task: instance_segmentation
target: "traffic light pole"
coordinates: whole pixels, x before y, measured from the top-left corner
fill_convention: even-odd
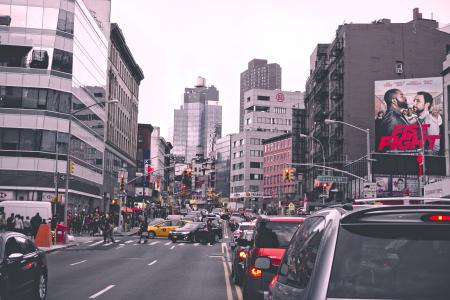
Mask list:
[[[65,185],[64,208],[64,223],[67,227],[68,225],[68,215],[67,217],[68,212],[69,192],[69,172],[70,164],[71,144],[71,134],[72,118],[72,114],[70,114],[69,117],[69,123],[68,132],[69,138],[68,142],[67,159],[66,164]]]

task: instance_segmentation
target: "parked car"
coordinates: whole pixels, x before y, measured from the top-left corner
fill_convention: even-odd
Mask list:
[[[47,296],[47,283],[48,273],[46,256],[44,252],[38,249],[30,239],[22,234],[14,232],[4,232],[0,234],[0,299],[17,299],[23,297],[27,299],[35,299],[44,300]]]
[[[253,243],[250,247],[246,260],[244,273],[242,283],[243,293],[244,299],[263,299],[265,292],[267,292],[269,284],[276,273],[282,257],[293,235],[305,219],[301,217],[274,217],[261,216],[256,223]],[[272,258],[270,268],[263,270],[254,265],[256,260],[260,256]]]
[[[341,207],[326,208],[308,217],[301,228],[294,235],[276,275],[271,282],[268,300],[293,299],[323,300],[328,299],[430,299],[439,300],[448,299],[450,292],[450,275],[448,271],[450,267],[450,207],[446,205],[433,205],[353,206],[348,204]],[[271,269],[272,259],[266,256],[255,262],[256,266],[264,271]]]
[[[170,232],[169,233],[168,238],[173,241],[172,242],[176,243],[178,241],[188,241],[193,243],[201,241],[200,240],[200,236],[199,231],[205,226],[205,222],[189,222],[191,223],[187,223],[183,226],[175,229]]]
[[[245,267],[245,262],[248,255],[248,251],[253,237],[254,232],[253,229],[247,229],[241,231],[240,236],[234,241],[230,242],[230,246],[233,254],[232,257],[232,273],[231,275],[235,284],[241,284],[244,271]]]

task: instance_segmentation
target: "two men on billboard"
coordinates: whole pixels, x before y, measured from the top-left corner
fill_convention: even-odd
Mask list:
[[[426,78],[424,79],[414,79],[395,81],[379,81],[375,83],[376,95],[376,103],[375,107],[376,111],[375,128],[376,152],[402,153],[414,153],[421,149],[424,144],[426,154],[431,155],[438,155],[443,153],[441,139],[444,135],[443,130],[443,124],[441,115],[441,104],[436,104],[435,98],[442,95],[442,89],[438,90],[439,82],[432,80],[435,78]],[[436,94],[434,99],[432,93]]]

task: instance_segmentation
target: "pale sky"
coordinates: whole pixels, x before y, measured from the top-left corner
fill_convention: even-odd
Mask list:
[[[332,41],[338,26],[343,23],[369,23],[380,18],[389,18],[394,23],[400,23],[412,20],[412,9],[419,6],[424,18],[433,18],[439,22],[441,27],[450,23],[450,0],[380,0],[374,1],[354,0],[328,1],[320,0],[309,1],[299,0],[112,0],[112,12],[111,21],[119,24],[125,36],[128,45],[145,75],[140,87],[139,122],[161,127],[162,137],[168,138],[168,129],[173,126],[173,110],[182,104],[184,88],[195,86],[197,76],[205,77],[207,85],[215,85],[220,91],[220,102],[223,108],[223,135],[237,132],[239,127],[239,89],[240,73],[246,69],[248,61],[254,58],[266,59],[271,63],[276,62],[282,67],[282,89],[290,91],[305,91],[305,83],[309,73],[309,58],[317,43],[327,43]]]

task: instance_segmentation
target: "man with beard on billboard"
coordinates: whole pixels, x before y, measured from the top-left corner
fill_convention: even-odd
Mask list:
[[[419,91],[413,101],[414,104],[413,108],[418,117],[418,121],[421,125],[426,124],[430,125],[424,130],[423,135],[439,136],[440,132],[439,123],[434,121],[431,112],[433,105],[433,98],[431,94],[427,92]],[[433,149],[431,149],[433,154],[437,154],[440,149],[440,142],[438,138],[434,144]]]
[[[386,136],[390,136],[396,126],[401,125],[408,125],[409,123],[405,116],[403,114],[403,110],[408,109],[408,105],[407,100],[404,96],[401,90],[397,89],[389,89],[384,95],[384,100],[386,104],[387,109],[379,125],[380,127],[376,129],[379,133],[379,137]],[[380,142],[376,141],[377,146]]]

